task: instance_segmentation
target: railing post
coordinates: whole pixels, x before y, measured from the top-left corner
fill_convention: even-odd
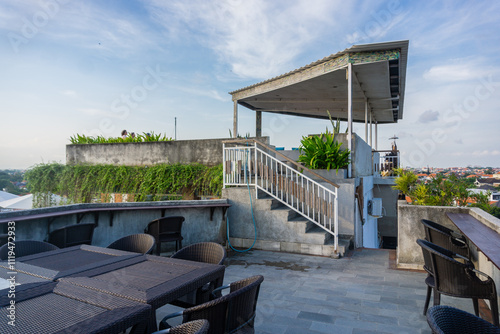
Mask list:
[[[255,190],[256,194],[255,195],[257,200],[258,198],[258,189],[257,185],[258,181],[258,173],[257,156],[257,142],[254,142],[254,146],[255,164],[255,168],[254,166],[255,174]]]
[[[226,152],[225,143],[223,143],[223,189],[227,188],[226,187]]]
[[[338,189],[335,189],[334,192],[334,211],[335,209],[334,216],[334,232],[335,230],[334,239],[334,249],[337,250],[338,248]]]

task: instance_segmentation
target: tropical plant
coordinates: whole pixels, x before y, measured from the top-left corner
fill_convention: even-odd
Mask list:
[[[164,134],[156,134],[153,132],[149,133],[143,133],[136,136],[135,137],[130,134],[125,138],[119,137],[112,137],[106,138],[102,136],[98,136],[94,137],[77,134],[70,137],[70,142],[73,144],[92,144],[115,143],[142,142],[151,142],[168,141],[172,141],[172,138],[168,137]]]
[[[340,143],[334,139],[334,134],[327,132],[317,136],[313,136],[303,137],[299,148],[300,152],[299,161],[305,165],[305,167],[312,169],[328,169],[326,170],[335,169],[337,171],[348,166],[350,161],[350,153],[349,149],[341,150],[342,143]]]
[[[223,182],[222,165],[210,167],[199,164],[184,165],[180,164],[161,164],[150,166],[81,165],[64,165],[56,163],[36,165],[25,173],[30,191],[34,194],[34,207],[46,206],[49,199],[55,194],[62,196],[67,199],[67,203],[76,203],[105,202],[109,201],[111,193],[131,194],[135,201],[163,200],[172,196],[178,198],[178,194],[190,195],[197,194],[208,194],[220,197]]]
[[[427,182],[419,181],[416,175],[410,171],[399,168],[395,170],[397,176],[393,188],[400,191],[411,199],[414,204],[419,205],[442,206],[467,206],[470,202],[474,202],[473,206],[479,207],[485,211],[493,215],[498,214],[497,210],[489,205],[488,194],[474,193],[468,189],[468,179],[460,178],[453,174],[446,179],[442,175],[438,175]]]
[[[332,125],[333,130],[333,134],[335,137],[335,135],[340,133],[340,121],[337,117],[337,120],[334,122],[330,113],[328,109],[327,112],[330,121]],[[345,133],[349,132],[348,131],[348,128],[346,128]],[[327,131],[328,133],[328,128]]]

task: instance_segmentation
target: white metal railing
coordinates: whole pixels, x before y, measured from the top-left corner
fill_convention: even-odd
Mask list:
[[[255,140],[246,141],[248,146],[243,145],[241,140],[223,142],[223,164],[224,188],[228,186],[252,186],[266,193],[328,232],[333,235],[336,250],[338,245],[338,208],[337,185],[323,178],[312,171],[299,165],[273,149]],[[329,189],[280,160],[276,158],[277,154],[290,163],[329,183],[334,186]],[[229,148],[229,143],[238,144]]]
[[[373,151],[373,153],[385,153],[385,155],[380,155],[379,159],[373,159],[374,167],[373,165],[374,176],[395,176],[393,172],[394,168],[399,168],[400,154],[399,150],[397,151]]]

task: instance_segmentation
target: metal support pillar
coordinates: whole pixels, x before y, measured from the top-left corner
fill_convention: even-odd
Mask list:
[[[372,139],[372,114],[370,111],[369,124],[370,122],[369,131],[369,142],[370,148],[371,146],[373,150]]]
[[[238,105],[236,100],[232,102],[234,103],[233,117],[233,138],[237,138],[238,132]]]
[[[262,111],[256,111],[256,137],[262,137]]]
[[[368,142],[368,103],[366,98],[365,101],[365,141]]]
[[[348,148],[350,151],[350,162],[352,159],[352,107],[353,109],[352,100],[352,94],[353,90],[352,83],[353,78],[352,71],[352,64],[348,63],[347,71],[348,91],[348,139]],[[353,164],[349,163],[348,170],[348,177],[349,179],[352,175],[352,165]]]

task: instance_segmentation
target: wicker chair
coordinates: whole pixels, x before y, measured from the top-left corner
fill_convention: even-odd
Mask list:
[[[42,241],[32,240],[22,240],[15,242],[15,254],[16,258],[49,251],[60,249],[56,246]],[[0,249],[0,260],[7,260],[9,251],[8,244],[4,244]]]
[[[427,321],[431,329],[433,334],[445,334],[468,333],[480,334],[485,333],[491,334],[496,333],[500,333],[500,328],[480,318],[462,310],[447,306],[434,306],[427,312]]]
[[[450,250],[457,254],[464,256],[470,259],[470,250],[467,241],[465,237],[450,229],[446,227],[429,220],[423,219],[421,221],[425,228],[426,240],[437,245]]]
[[[489,276],[474,269],[470,262],[462,260],[465,258],[451,251],[424,240],[418,239],[417,242],[422,249],[424,260],[432,266],[431,272],[434,279],[434,305],[440,305],[440,295],[443,294],[456,297],[467,298],[472,298],[476,316],[479,315],[478,299],[486,299],[490,301],[491,313],[494,324],[498,326],[499,322],[498,315],[498,303],[495,283]],[[484,276],[485,280],[480,279],[477,274]],[[456,258],[461,260],[457,262]]]
[[[151,254],[155,246],[155,241],[154,237],[148,234],[134,234],[126,236],[115,241],[106,248],[108,248],[137,253],[147,254]]]
[[[169,328],[167,320],[177,316],[183,316],[183,323],[199,319],[206,319],[210,322],[209,334],[236,333],[254,333],[254,321],[256,313],[256,309],[260,286],[264,279],[261,275],[255,276],[231,283],[229,286],[220,288],[230,288],[230,293],[208,302],[164,317],[160,323],[160,329]]]
[[[174,334],[204,334],[208,332],[209,328],[209,323],[206,319],[202,319],[198,320],[191,321],[168,329],[157,331],[151,334],[163,334],[167,333]]]
[[[83,224],[78,224],[70,225],[57,229],[49,233],[48,242],[60,248],[64,248],[78,245],[85,244],[90,245],[92,241],[95,224],[91,223],[86,224],[82,223]]]
[[[184,222],[185,218],[181,216],[173,216],[171,217],[164,217],[151,221],[148,225],[144,232],[150,234],[155,238],[156,244],[156,255],[160,255],[161,249],[161,243],[166,242],[176,242],[176,251],[182,248],[182,242],[183,238],[181,234],[182,223]]]
[[[226,250],[219,244],[211,242],[203,242],[190,245],[178,251],[170,257],[186,260],[222,265],[226,258]],[[218,287],[212,282],[207,284],[193,292],[186,295],[170,303],[183,308],[192,307],[209,301],[213,290]]]

